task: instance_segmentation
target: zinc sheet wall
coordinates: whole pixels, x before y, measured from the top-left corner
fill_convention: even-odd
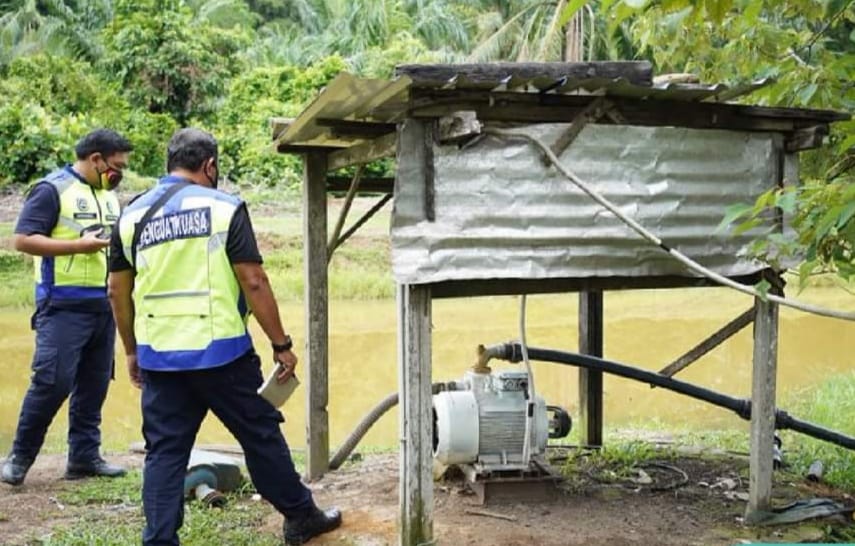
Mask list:
[[[425,209],[424,152],[419,145],[418,127],[409,122],[401,130],[391,234],[393,272],[397,282],[415,284],[454,280],[505,278],[525,279],[679,275],[694,276],[662,251],[646,242],[555,170],[544,165],[533,144],[522,140],[509,141],[490,136],[463,150],[454,145],[434,145],[434,221],[427,220]],[[761,264],[742,258],[743,247],[751,240],[751,233],[738,237],[716,230],[728,205],[752,201],[779,180],[779,148],[774,134],[664,127],[588,125],[561,156],[561,162],[666,243],[716,271],[729,276],[749,274],[762,269]],[[551,144],[568,128],[568,124],[538,124],[519,127]]]

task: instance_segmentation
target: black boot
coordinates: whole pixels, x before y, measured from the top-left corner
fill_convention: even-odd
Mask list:
[[[305,516],[294,516],[287,518],[284,524],[284,532],[285,544],[288,546],[298,546],[304,544],[312,538],[335,529],[341,525],[341,514],[339,510],[334,508],[323,511],[314,506]]]
[[[33,462],[34,458],[28,458],[12,453],[5,461],[0,472],[0,480],[8,484],[15,486],[20,485],[23,481],[29,469]]]
[[[85,462],[68,462],[66,472],[64,477],[68,480],[75,480],[90,477],[118,477],[123,476],[127,473],[124,468],[111,464],[100,457],[95,458],[97,459]]]

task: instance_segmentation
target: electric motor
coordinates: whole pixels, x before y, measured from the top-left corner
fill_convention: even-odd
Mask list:
[[[476,373],[469,371],[457,385],[457,389],[436,394],[433,398],[434,429],[433,434],[433,448],[435,459],[444,464],[479,464],[495,469],[518,467],[523,461],[523,456],[528,400],[528,377],[525,372],[505,371],[495,374]],[[534,402],[530,435],[530,453],[544,453],[548,437],[562,437],[569,433],[570,425],[569,417],[562,409],[546,405],[542,397],[537,396]],[[549,420],[549,410],[557,416]]]

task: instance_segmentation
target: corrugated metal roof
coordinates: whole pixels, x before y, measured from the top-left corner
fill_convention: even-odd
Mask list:
[[[583,96],[590,95],[649,101],[669,101],[719,103],[742,96],[770,83],[769,78],[733,87],[722,84],[673,83],[646,85],[631,82],[622,78],[613,79],[598,77],[585,78],[521,76],[512,74],[486,79],[473,79],[461,74],[441,81],[415,82],[407,75],[391,80],[361,78],[348,73],[340,73],[301,114],[286,127],[274,127],[274,142],[291,150],[295,147],[323,147],[342,148],[352,146],[370,138],[356,134],[343,134],[335,131],[333,120],[372,123],[396,123],[406,117],[412,93],[429,93],[433,91],[471,93],[518,93],[554,96]],[[776,117],[781,117],[780,108]]]

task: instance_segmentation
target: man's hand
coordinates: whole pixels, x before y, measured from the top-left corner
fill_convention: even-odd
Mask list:
[[[297,356],[290,350],[279,352],[274,352],[274,361],[278,362],[281,366],[281,370],[277,373],[276,378],[277,383],[285,383],[294,373],[298,360]]]
[[[79,251],[77,252],[84,254],[90,254],[102,250],[110,245],[109,239],[105,239],[99,238],[103,230],[85,232],[81,238],[76,241]]]
[[[126,357],[127,366],[130,380],[133,386],[139,389],[142,389],[142,378],[140,369],[138,363],[136,354],[128,354]]]

